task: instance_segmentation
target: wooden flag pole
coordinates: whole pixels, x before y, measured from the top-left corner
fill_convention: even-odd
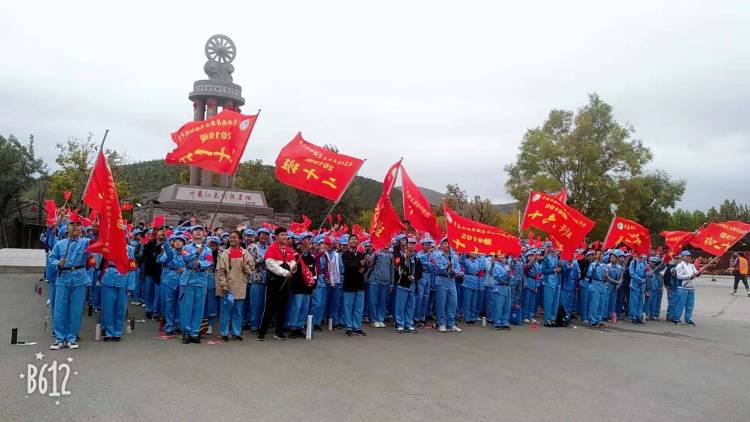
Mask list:
[[[318,229],[319,234],[328,217],[333,211],[343,197],[346,192],[356,178],[359,171],[367,160],[368,159],[363,159],[362,163],[348,183],[345,188],[337,199],[333,204],[327,213],[323,218],[321,223]]]

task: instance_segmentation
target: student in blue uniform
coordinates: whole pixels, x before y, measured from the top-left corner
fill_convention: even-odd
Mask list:
[[[480,299],[479,295],[480,287],[483,291],[484,286],[480,284],[480,278],[483,278],[486,268],[484,259],[479,257],[475,254],[467,254],[462,256],[460,261],[464,270],[464,276],[462,286],[462,307],[464,314],[464,322],[469,325],[474,325],[479,315],[479,308],[478,303]]]
[[[422,250],[417,253],[417,259],[419,259],[423,269],[422,278],[418,280],[417,291],[417,297],[415,303],[415,321],[418,326],[424,326],[430,313],[431,298],[434,302],[434,284],[435,270],[434,265],[431,261],[432,250],[435,242],[429,237],[426,237],[421,240]]]
[[[634,256],[629,266],[630,278],[629,314],[628,316],[633,324],[645,324],[642,319],[646,279],[650,271],[645,261],[642,256]]]
[[[212,265],[209,272],[209,278],[207,282],[206,302],[204,312],[204,317],[208,322],[208,329],[206,333],[208,335],[213,335],[213,327],[218,311],[218,300],[215,287],[215,275],[216,265],[220,252],[219,247],[221,242],[219,238],[215,236],[208,236],[206,239],[206,245],[210,248],[212,256]]]
[[[515,257],[508,263],[511,270],[512,284],[511,295],[512,293],[511,304],[511,310],[510,323],[514,325],[521,325],[523,317],[522,314],[522,295],[525,278],[524,271],[525,263],[522,254],[517,257]]]
[[[438,332],[444,333],[448,331],[455,332],[459,332],[463,331],[456,325],[457,293],[455,279],[457,275],[462,275],[461,268],[457,255],[451,251],[447,236],[441,239],[440,250],[433,252],[431,259],[435,267],[436,277],[435,276],[436,292],[435,306],[436,308]]]
[[[53,351],[66,347],[73,349],[78,349],[77,338],[79,331],[85,296],[85,286],[90,283],[86,270],[86,264],[90,254],[85,251],[89,245],[89,239],[81,236],[81,223],[77,221],[72,221],[67,224],[68,237],[57,242],[53,248],[50,257],[50,264],[58,268],[58,273],[55,283],[55,298],[53,322],[55,341],[50,347]]]
[[[524,323],[536,323],[535,315],[536,307],[536,292],[542,277],[539,261],[541,257],[541,252],[537,249],[532,249],[527,254],[526,258],[527,260],[524,269],[525,278],[524,281],[522,301],[522,315]]]
[[[180,306],[180,317],[183,335],[182,344],[195,343],[200,343],[199,332],[205,305],[205,297],[209,280],[213,283],[213,276],[210,272],[213,265],[212,250],[204,245],[204,230],[202,226],[196,225],[191,228],[192,242],[184,247],[183,258],[186,264],[186,269],[183,273],[180,280],[181,291]]]
[[[496,330],[511,330],[509,322],[512,303],[512,290],[517,279],[512,276],[510,267],[507,264],[505,256],[501,254],[497,258],[491,265],[489,281],[494,298],[492,302],[494,308],[492,312],[493,326]]]
[[[271,234],[268,228],[262,227],[257,230],[257,242],[247,245],[247,249],[254,261],[256,266],[256,271],[248,276],[249,282],[247,289],[247,297],[245,303],[245,313],[244,318],[248,327],[252,334],[257,334],[261,322],[265,301],[267,274],[264,258],[266,252],[271,244]]]
[[[660,257],[652,256],[649,259],[649,270],[646,282],[644,311],[646,314],[648,320],[658,320],[662,298],[663,281],[661,273],[664,267],[661,263]]]
[[[387,302],[389,291],[393,283],[394,267],[394,263],[402,257],[397,253],[393,254],[385,248],[374,253],[370,258],[372,262],[368,264],[371,269],[369,275],[369,287],[370,315],[371,326],[375,328],[382,328],[386,327],[385,321],[387,310]]]
[[[605,289],[604,283],[606,271],[606,265],[603,261],[603,256],[601,252],[596,250],[594,260],[588,267],[586,278],[588,285],[588,295],[587,304],[588,308],[587,315],[587,322],[591,327],[606,326],[602,321],[603,301]]]
[[[561,284],[560,291],[560,300],[564,310],[566,320],[569,321],[575,312],[576,293],[576,289],[580,275],[580,269],[577,261],[575,260],[570,261],[562,260]]]
[[[603,315],[603,319],[609,321],[615,313],[618,286],[622,283],[624,271],[618,262],[619,256],[623,253],[619,250],[616,249],[611,251],[608,258],[607,268],[605,274],[605,287],[606,291],[604,296],[606,301],[606,305],[602,307],[604,310]]]
[[[125,322],[125,316],[128,302],[127,289],[129,285],[133,286],[134,275],[129,273],[121,274],[112,262],[108,262],[105,258],[105,263],[101,280],[102,309],[101,322],[104,336],[103,341],[112,341],[119,342],[121,339]],[[131,245],[127,245],[128,258],[134,260],[134,249]]]
[[[551,242],[547,242],[547,251],[540,264],[540,268],[542,272],[542,277],[544,308],[544,326],[555,326],[555,321],[560,300],[560,274],[562,270],[562,266],[560,262],[557,249],[553,247]]]
[[[179,320],[179,311],[178,307],[180,292],[180,280],[186,268],[186,263],[183,257],[183,248],[187,240],[179,234],[173,234],[167,241],[163,243],[164,250],[157,260],[163,267],[162,283],[165,302],[164,310],[165,322],[165,334],[170,335],[174,334],[176,330],[180,331],[178,322]]]

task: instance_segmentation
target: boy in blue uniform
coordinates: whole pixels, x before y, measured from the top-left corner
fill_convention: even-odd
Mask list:
[[[480,282],[480,276],[482,279],[486,270],[486,265],[484,259],[474,254],[468,254],[463,256],[461,263],[465,273],[462,285],[462,307],[464,315],[464,322],[469,325],[474,325],[479,315],[479,308],[478,303],[480,299],[479,291],[485,287]]]
[[[172,335],[179,326],[179,313],[178,306],[180,293],[179,289],[180,283],[180,279],[186,267],[186,263],[183,257],[183,248],[186,242],[181,235],[173,234],[164,245],[164,251],[158,258],[158,262],[163,265],[164,271],[161,282],[165,298],[164,314],[165,316],[165,334]]]
[[[50,255],[50,264],[58,268],[58,273],[55,283],[55,298],[53,322],[55,338],[55,342],[50,346],[50,350],[58,350],[65,347],[75,349],[79,347],[76,340],[80,329],[80,325],[85,295],[85,287],[91,282],[86,272],[86,264],[90,255],[86,250],[89,245],[89,239],[81,236],[81,225],[79,221],[71,221],[67,226],[68,238],[61,240],[55,244]]]
[[[202,226],[198,225],[191,228],[193,243],[189,244],[183,248],[183,258],[187,267],[183,273],[180,280],[181,291],[180,308],[180,317],[183,333],[182,344],[200,343],[199,331],[205,305],[205,298],[209,279],[213,283],[213,274],[209,273],[213,265],[213,258],[211,249],[203,245],[203,236],[204,230]]]
[[[547,252],[541,262],[540,267],[542,274],[544,313],[544,325],[548,327],[554,326],[560,299],[560,275],[562,267],[559,261],[558,252],[549,242]]]
[[[591,327],[604,326],[606,325],[602,322],[603,300],[605,287],[604,284],[606,269],[601,251],[597,251],[593,262],[589,265],[586,277],[588,283],[587,316],[587,322]]]
[[[434,273],[434,267],[430,261],[430,257],[432,250],[433,242],[431,238],[427,236],[421,240],[422,250],[417,253],[416,257],[419,260],[423,270],[422,275],[417,281],[415,301],[415,316],[414,314],[415,323],[419,326],[424,326],[428,312],[430,293],[431,287],[433,283]]]
[[[498,330],[511,330],[509,323],[511,310],[513,285],[516,280],[512,275],[504,255],[499,255],[496,261],[491,266],[492,269],[489,275],[489,283],[491,286],[491,291],[494,297],[492,301],[494,308],[492,312],[493,324],[494,328]]]
[[[387,302],[389,291],[393,282],[394,268],[394,262],[396,258],[401,259],[400,255],[397,257],[393,255],[386,249],[382,249],[371,256],[369,266],[371,269],[369,273],[369,288],[370,316],[371,326],[375,328],[383,328],[386,326],[384,322],[386,317],[387,309]]]
[[[646,279],[650,271],[642,256],[635,256],[629,265],[630,279],[629,314],[629,318],[633,324],[645,324],[642,319]]]
[[[645,299],[644,310],[648,320],[658,320],[661,305],[663,281],[661,273],[664,267],[661,263],[660,258],[656,256],[651,256],[649,259],[649,271],[646,282]]]
[[[103,340],[119,342],[122,336],[128,300],[127,291],[130,287],[134,288],[135,282],[135,262],[133,261],[132,269],[125,274],[121,274],[111,262],[107,262],[102,274],[101,281],[102,309],[101,322],[104,335]],[[130,260],[134,260],[134,249],[132,245],[127,245],[127,251],[130,265]]]
[[[435,267],[436,274],[435,283],[437,288],[435,304],[437,317],[437,323],[439,332],[444,333],[448,331],[455,332],[461,332],[462,330],[456,326],[457,293],[455,279],[457,275],[461,274],[461,268],[456,255],[451,250],[446,236],[441,241],[440,250],[433,253],[431,259]]]
[[[536,323],[535,317],[536,303],[536,291],[542,276],[539,259],[542,255],[538,249],[531,249],[527,255],[527,261],[524,267],[524,272],[525,276],[522,297],[522,315],[524,323]]]

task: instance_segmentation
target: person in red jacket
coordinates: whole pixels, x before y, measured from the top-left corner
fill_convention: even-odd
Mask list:
[[[262,315],[262,320],[257,339],[264,342],[271,319],[275,317],[275,331],[274,338],[280,340],[287,339],[283,332],[285,326],[287,302],[288,302],[290,280],[294,273],[298,270],[293,249],[288,243],[288,238],[286,229],[282,227],[277,227],[274,232],[277,241],[269,247],[264,258],[267,270],[267,287],[265,304]]]

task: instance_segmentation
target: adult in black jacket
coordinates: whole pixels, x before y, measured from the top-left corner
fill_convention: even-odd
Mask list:
[[[405,331],[411,333],[416,333],[414,326],[413,318],[415,306],[415,281],[422,277],[423,270],[422,265],[420,260],[416,258],[416,250],[415,252],[416,239],[409,239],[409,244],[407,249],[398,255],[398,264],[395,269],[394,280],[396,287],[395,314],[396,323],[395,325],[397,334]]]
[[[159,312],[161,308],[158,302],[162,299],[159,293],[162,269],[162,265],[157,262],[158,256],[162,253],[165,234],[163,230],[158,230],[155,237],[144,246],[142,259],[145,273],[143,297],[146,312],[145,317],[150,318]]]
[[[345,329],[348,336],[357,335],[366,335],[361,328],[362,317],[364,305],[364,294],[365,288],[364,273],[366,269],[366,257],[364,252],[358,252],[359,240],[357,235],[353,234],[349,236],[348,244],[350,248],[342,254],[342,261],[344,268],[343,293],[343,313]]]
[[[291,301],[289,305],[289,309],[288,326],[291,331],[290,338],[305,338],[305,334],[303,330],[308,312],[311,295],[316,286],[316,277],[315,258],[310,249],[312,234],[307,232],[300,235],[300,245],[295,257],[301,270],[293,274],[290,281]],[[301,269],[303,265],[308,268],[310,280],[306,280],[306,272]]]

